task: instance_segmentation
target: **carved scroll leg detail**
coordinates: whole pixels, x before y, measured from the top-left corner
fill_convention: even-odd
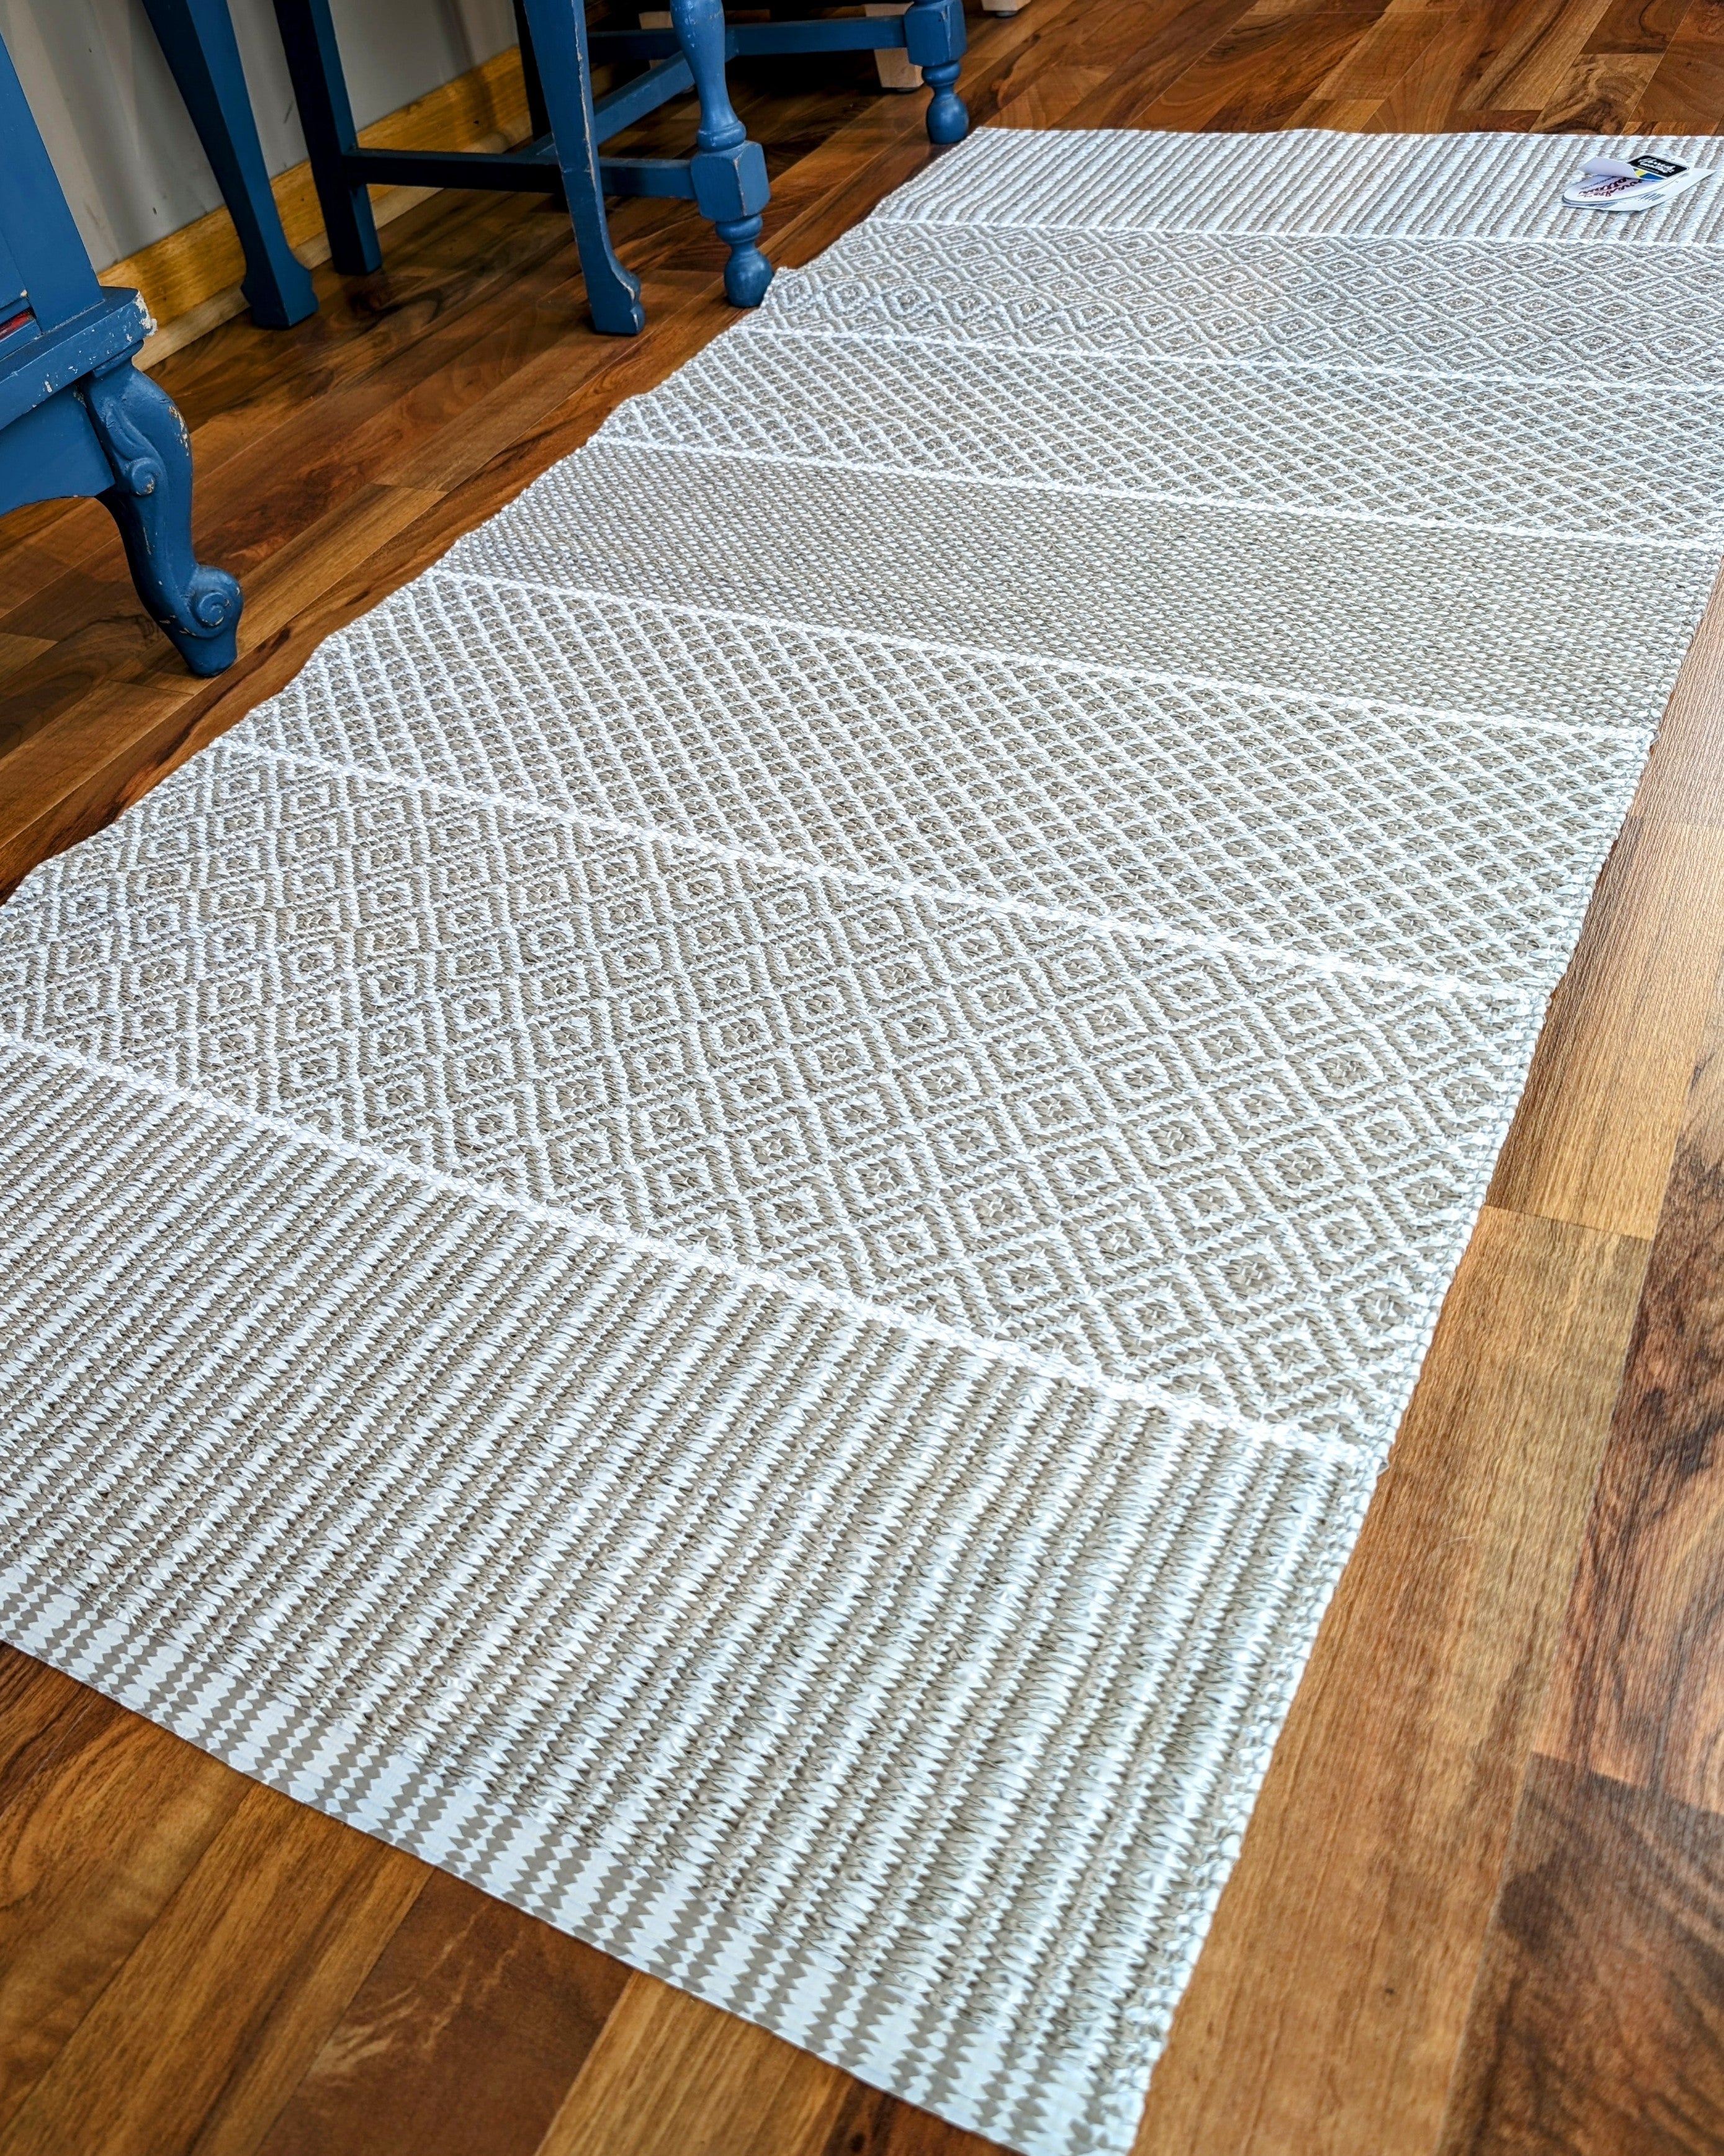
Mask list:
[[[700,97],[701,120],[690,172],[696,203],[732,250],[724,271],[725,295],[734,305],[753,308],[764,299],[774,271],[757,244],[769,190],[763,150],[751,141],[730,103],[725,78],[725,25],[721,0],[672,0],[672,20]]]
[[[94,375],[80,386],[80,393],[116,480],[101,498],[117,522],[138,594],[195,675],[219,674],[234,663],[237,625],[243,602],[238,583],[223,570],[198,562],[193,551],[191,526],[192,461],[188,439],[179,411],[162,390],[127,360]]]

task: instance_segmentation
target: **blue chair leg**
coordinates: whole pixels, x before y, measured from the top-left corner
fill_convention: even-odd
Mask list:
[[[601,188],[583,0],[522,0],[543,105],[553,140],[594,326],[604,333],[635,335],[646,325],[639,280],[621,265],[612,246]]]
[[[242,596],[237,582],[225,572],[196,561],[191,536],[192,461],[189,442],[180,413],[165,393],[126,359],[95,374],[82,387],[82,397],[98,439],[115,476],[115,484],[100,496],[116,521],[139,595],[195,675],[215,675],[234,664]]]
[[[265,326],[286,327],[315,313],[317,304],[309,274],[288,246],[271,189],[226,0],[144,0],[144,7],[230,210],[244,252],[247,271],[240,286],[255,321]]]
[[[367,187],[352,182],[342,171],[342,159],[359,146],[327,0],[275,0],[275,13],[289,67],[334,268],[343,275],[367,275],[380,269],[382,258]]]
[[[929,141],[938,146],[962,141],[970,129],[967,110],[954,90],[966,41],[962,0],[913,0],[904,18],[906,53],[910,61],[922,69],[924,79],[932,93],[926,120]]]
[[[763,150],[748,135],[729,100],[725,76],[725,24],[722,0],[671,0],[672,21],[698,93],[702,116],[689,172],[697,204],[732,250],[723,274],[727,297],[738,307],[759,305],[772,280],[772,267],[757,245],[769,189]]]
[[[546,110],[523,0],[512,0],[521,60],[531,140],[536,141],[550,132],[549,116]]]

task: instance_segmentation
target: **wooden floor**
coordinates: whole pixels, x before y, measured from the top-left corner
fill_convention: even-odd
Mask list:
[[[1724,2149],[1724,603],[1715,602],[1541,1045],[1531,1083],[1367,1527],[1324,1631],[1147,2107],[1139,2156],[1655,2156]],[[0,2156],[986,2156],[986,2146],[241,1778],[37,1664],[0,1651]],[[724,325],[716,248],[679,206],[636,203],[618,216],[621,251],[644,274],[651,326],[625,345],[591,335],[563,220],[517,198],[443,195],[388,230],[386,275],[347,285],[320,272],[323,314],[287,334],[229,324],[162,370],[195,429],[202,549],[244,580],[241,665],[216,685],[191,683],[137,609],[106,517],[91,504],[20,513],[0,528],[0,886],[107,818],[293,675],[320,639],[399,584]],[[1724,124],[1724,0],[1037,0],[1011,21],[976,18],[966,83],[976,116],[1031,126],[1714,130]],[[924,162],[919,100],[876,95],[864,62],[744,74],[745,105],[775,169],[768,241],[780,263],[803,262]]]

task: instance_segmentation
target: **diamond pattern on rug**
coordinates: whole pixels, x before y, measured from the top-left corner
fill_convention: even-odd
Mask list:
[[[1163,233],[1150,234],[902,226],[867,220],[837,242],[810,270],[780,272],[752,327],[777,335],[806,331],[971,342],[1076,353],[1181,357],[1474,378],[1569,380],[1669,388],[1724,382],[1724,299],[1713,258],[1706,249],[1584,248],[1497,241]]]
[[[440,784],[963,896],[1490,987],[1550,988],[1645,756],[1639,734],[1468,721],[1184,680],[1157,681],[908,645],[584,593],[513,589],[436,574],[411,586],[324,644],[295,683],[248,721],[235,740]]]
[[[551,472],[443,558],[450,573],[633,597],[1040,659],[1135,668],[1303,692],[1599,725],[1655,726],[1715,575],[1710,554],[1621,547],[1612,550],[1606,577],[1596,542],[1380,526],[1225,506],[1196,514],[1179,506],[995,488],[908,475],[862,475],[599,442]]]
[[[1724,443],[1699,425],[1696,391],[1518,382],[1486,385],[1321,374],[1296,377],[1238,367],[1170,368],[1152,360],[809,336],[720,338],[654,392],[625,403],[601,430],[599,440],[1006,484],[1123,493],[1198,505],[1244,505],[1558,535],[1639,536],[1642,544],[1713,543],[1724,535]]]
[[[1064,1385],[419,1186],[395,1173],[0,1048],[0,1141],[42,1134],[12,1157],[0,1297],[8,1336],[31,1343],[28,1391],[1,1433],[0,1527],[21,1561],[0,1568],[0,1627],[162,1722],[190,1724],[234,1763],[534,1912],[947,2112],[971,2111],[978,2076],[1012,2133],[1129,2143],[1140,2090],[1096,2092],[1083,2061],[1162,2041],[1176,1996],[1166,1942],[1196,1942],[1225,1876],[1221,1851],[1284,1712],[1303,1638],[1370,1483],[1345,1464]],[[67,1182],[56,1136],[111,1132],[102,1173]],[[64,1413],[94,1374],[109,1409],[69,1435]],[[174,1313],[172,1360],[137,1318],[148,1310]],[[90,1297],[92,1272],[130,1291]]]
[[[1524,1062],[1537,1015],[1524,998],[1361,979],[1214,952],[1128,945],[1092,931],[913,900],[332,771],[271,767],[224,745],[165,783],[64,879],[49,869],[0,919],[0,1029],[492,1188],[1023,1346],[1104,1378],[1136,1382],[1232,1415],[1359,1441],[1382,1423],[1382,1393],[1434,1313],[1417,1285],[1466,1233],[1502,1128],[1502,1071]]]
[[[1552,208],[1588,141],[981,135],[386,605],[322,647],[297,682],[95,839],[34,872],[0,920],[0,1633],[227,1761],[1026,2156],[1126,2156],[1146,2085],[1512,1115],[1538,1026],[1716,568],[1717,438],[1710,387],[1724,183],[1637,220]],[[1672,337],[1619,393],[1608,326],[1636,339],[1662,311]]]

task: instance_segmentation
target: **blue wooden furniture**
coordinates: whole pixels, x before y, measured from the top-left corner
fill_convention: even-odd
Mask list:
[[[962,0],[914,0],[903,15],[727,24],[721,0],[670,0],[671,28],[588,32],[583,0],[515,0],[533,139],[504,153],[372,150],[359,146],[327,0],[274,0],[335,268],[344,275],[371,274],[382,262],[367,186],[389,184],[539,191],[560,198],[570,211],[594,326],[625,335],[644,326],[639,281],[616,259],[605,213],[605,198],[645,195],[692,199],[729,247],[724,290],[738,306],[759,305],[773,273],[758,244],[769,189],[764,157],[734,112],[725,86],[726,62],[736,55],[902,49],[931,90],[927,130],[936,145],[962,140],[969,119],[955,89],[965,41]],[[306,309],[268,185],[224,0],[144,0],[239,227],[249,267],[244,289],[260,321],[292,321]],[[700,104],[694,152],[686,158],[601,157],[600,146],[648,113],[693,89]],[[643,70],[594,102],[589,68],[593,53]]]
[[[143,0],[143,5],[199,136],[237,229],[247,266],[240,287],[255,321],[265,326],[286,327],[313,314],[318,306],[310,274],[288,245],[270,182],[240,60],[227,0]]]
[[[194,674],[216,674],[233,664],[242,595],[231,576],[195,560],[190,536],[192,459],[184,424],[171,399],[131,362],[152,326],[137,292],[106,290],[98,283],[3,44],[0,44],[0,514],[28,503],[75,495],[101,499],[117,523],[138,593]]]

